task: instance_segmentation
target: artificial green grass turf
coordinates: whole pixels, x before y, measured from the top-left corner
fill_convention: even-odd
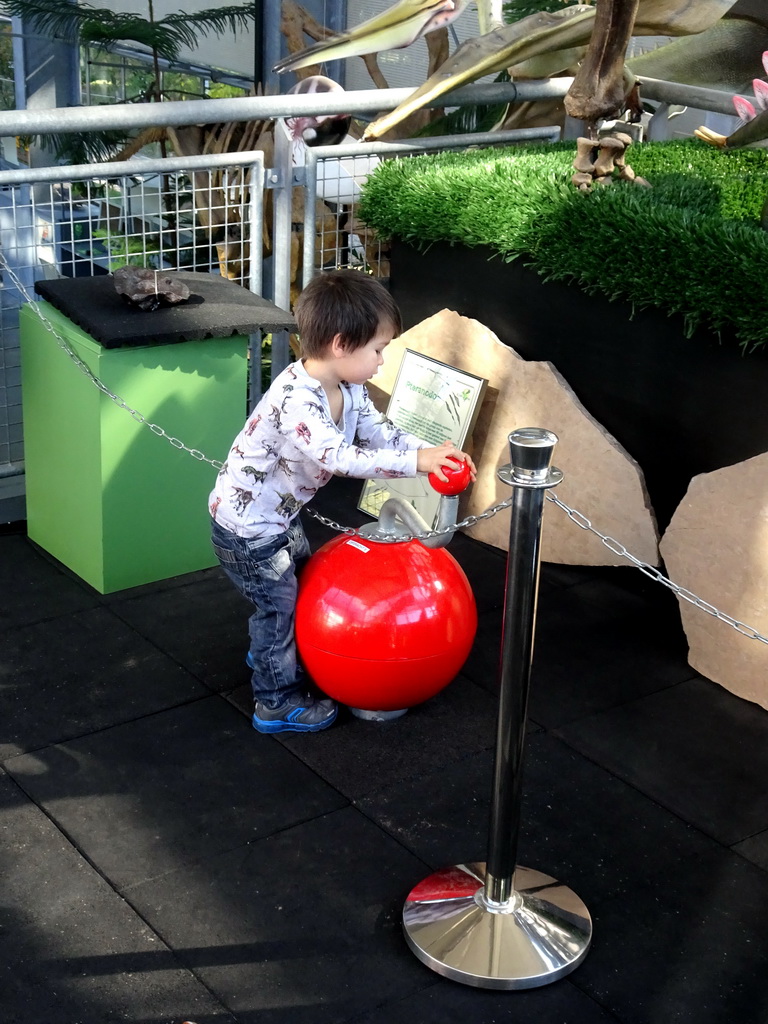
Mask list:
[[[681,313],[689,335],[699,326],[734,335],[744,351],[752,351],[768,343],[768,233],[760,227],[761,210],[768,197],[768,151],[758,150],[721,151],[694,140],[632,145],[627,154],[631,167],[654,185],[650,189],[622,182],[581,193],[570,185],[575,148],[573,143],[541,144],[422,156],[383,162],[364,186],[358,213],[383,237],[397,237],[423,250],[436,241],[493,248],[507,259],[520,257],[547,280],[561,280],[637,307],[655,306],[667,313]]]

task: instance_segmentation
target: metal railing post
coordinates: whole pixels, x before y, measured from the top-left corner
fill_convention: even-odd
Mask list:
[[[292,219],[293,176],[292,145],[286,132],[274,131],[274,168],[267,172],[268,184],[273,190],[273,227],[272,250],[273,287],[272,299],[281,309],[290,310]],[[271,339],[271,380],[287,366],[290,360],[289,335],[287,331],[275,331]]]
[[[251,164],[248,173],[248,206],[249,271],[248,286],[250,291],[256,295],[261,295],[263,290],[262,241],[263,208],[264,198],[264,168],[262,162]]]

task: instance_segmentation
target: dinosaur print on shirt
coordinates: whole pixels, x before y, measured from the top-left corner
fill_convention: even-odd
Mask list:
[[[209,500],[209,509],[220,525],[241,536],[255,539],[278,535],[285,530],[304,504],[335,474],[363,479],[416,476],[416,449],[427,447],[428,443],[396,427],[375,409],[363,385],[342,384],[343,411],[338,426],[332,419],[328,399],[321,383],[309,376],[299,360],[281,372],[256,406],[232,445],[228,459],[219,473]]]

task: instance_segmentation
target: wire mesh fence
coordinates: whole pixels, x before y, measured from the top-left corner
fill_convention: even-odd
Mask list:
[[[159,270],[189,270],[221,274],[247,284],[251,219],[251,186],[246,167],[186,169],[171,160],[168,169],[159,161],[133,161],[134,172],[117,176],[108,164],[93,168],[91,177],[56,181],[35,181],[31,171],[29,184],[0,188],[0,208],[3,212],[3,254],[24,277],[77,277],[107,274],[127,264]]]
[[[342,158],[333,154],[317,160],[317,203],[321,213],[318,217],[314,261],[315,270],[339,268],[363,269],[378,277],[388,277],[389,265],[380,239],[358,216],[360,190],[368,175],[378,164],[378,157],[356,154]]]
[[[23,440],[18,322],[20,306],[34,295],[36,280],[105,275],[127,265],[162,271],[186,270],[220,275],[259,294],[274,295],[275,262],[284,263],[292,300],[315,273],[332,268],[356,268],[383,278],[390,274],[386,248],[357,215],[361,186],[382,158],[485,143],[485,137],[474,135],[419,140],[406,143],[327,147],[306,151],[306,167],[291,172],[291,211],[288,237],[275,237],[271,217],[272,174],[264,169],[262,153],[128,161],[124,163],[0,173],[0,473],[22,466]],[[262,337],[252,339],[250,405],[273,373],[278,372],[291,356],[287,334],[265,348]],[[537,129],[530,132],[494,133],[491,141],[500,145],[525,138],[555,138],[556,129]],[[2,272],[5,261],[13,274]]]
[[[263,151],[207,153],[194,157],[138,158],[123,162],[0,171],[0,502],[4,477],[23,473],[23,437],[18,315],[22,305],[35,295],[35,282],[42,279],[107,275],[128,264],[157,271],[187,270],[220,275],[274,301],[285,309],[317,271],[350,266],[384,278],[389,272],[386,251],[357,215],[361,185],[380,160],[400,155],[533,138],[555,138],[558,130],[538,128],[532,136],[519,132],[409,140],[403,143],[377,143],[306,149],[304,166],[300,166],[294,149],[277,146],[266,170]],[[266,347],[261,337],[251,339],[249,405],[291,358],[288,334],[280,331]],[[241,117],[246,105],[287,104],[285,96],[260,100],[228,101]],[[75,113],[97,120],[101,107]],[[370,104],[370,99],[346,97],[352,106]],[[184,108],[185,117],[194,103],[162,106]],[[40,130],[51,130],[42,112]],[[306,103],[306,98],[290,97],[291,102]]]
[[[360,269],[379,277],[389,277],[388,243],[376,235],[359,216],[359,203],[362,185],[382,160],[437,151],[461,150],[471,146],[505,146],[533,141],[554,142],[560,137],[560,129],[551,125],[537,128],[419,138],[389,143],[352,144],[322,147],[306,150],[304,172],[306,218],[304,228],[304,237],[314,237],[314,245],[304,249],[303,283],[307,283],[317,271],[338,268]],[[314,196],[314,225],[311,211]]]
[[[26,173],[27,181],[0,186],[0,463],[0,474],[23,461],[23,444],[19,342],[19,309],[32,297],[37,280],[107,275],[128,264],[157,271],[183,270],[220,275],[260,293],[262,282],[263,191],[264,169],[260,152],[222,160],[212,157],[163,160],[140,160],[82,168],[58,168]],[[10,172],[4,178],[22,177],[25,172]]]

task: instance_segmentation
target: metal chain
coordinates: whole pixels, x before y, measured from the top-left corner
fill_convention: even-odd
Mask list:
[[[570,507],[551,492],[544,497],[559,507],[576,526],[596,536],[613,553],[631,563],[645,575],[669,589],[678,597],[728,625],[744,636],[768,644],[768,638],[753,628],[719,610],[713,605],[663,575],[659,569],[635,557],[619,541],[598,531],[584,514]],[[209,458],[200,450],[188,447],[179,439],[170,435],[158,424],[153,423],[115,394],[98,378],[58,332],[41,311],[38,304],[33,302],[26,288],[0,251],[0,265],[10,276],[17,288],[34,310],[46,329],[87,378],[106,396],[120,408],[125,410],[137,422],[148,427],[155,434],[166,439],[173,447],[186,452],[199,461],[205,462],[218,469],[224,468],[221,461]],[[467,516],[464,520],[440,529],[414,534],[407,539],[424,540],[453,533],[460,529],[473,527],[480,522],[491,518],[512,504],[512,498],[490,507],[480,514]],[[343,534],[358,534],[358,529],[344,526],[307,506],[306,512],[323,525]],[[376,541],[382,543],[403,543],[403,535],[384,534],[376,536]]]
[[[481,521],[491,518],[512,504],[512,498],[495,505],[476,515],[470,515],[461,521],[442,528],[409,535],[377,533],[375,539],[377,543],[401,543],[416,539],[423,540],[451,534],[462,528],[471,528]],[[349,534],[357,534],[360,530],[344,526],[309,507],[305,507],[304,511],[323,525],[339,532]]]
[[[205,462],[220,470],[224,467],[221,461],[209,458],[201,451],[187,446],[179,439],[170,435],[158,424],[153,423],[115,394],[104,383],[77,354],[42,312],[38,303],[34,302],[25,286],[0,251],[0,267],[8,273],[16,287],[33,309],[45,328],[53,337],[58,345],[93,384],[106,396],[120,408],[125,410],[137,422],[148,427],[155,434],[166,439],[173,447],[185,451],[199,461]],[[459,529],[472,527],[482,520],[490,518],[511,504],[511,499],[500,503],[477,515],[470,516],[460,522],[441,529],[413,535],[412,539],[422,540],[455,532]],[[307,507],[306,512],[325,526],[345,534],[357,534],[357,529],[344,526]],[[402,534],[377,535],[377,541],[388,543],[403,542]]]
[[[47,331],[51,334],[60,348],[64,351],[87,378],[106,396],[120,408],[126,411],[136,422],[147,427],[155,434],[166,439],[173,447],[186,452],[199,461],[208,463],[218,469],[223,467],[223,462],[206,457],[200,450],[188,447],[179,439],[170,435],[160,426],[152,422],[111,391],[102,380],[93,373],[88,365],[77,354],[46,317],[40,308],[39,303],[34,303],[25,286],[0,252],[0,267],[7,272],[18,290],[30,304]]]
[[[580,528],[595,535],[613,553],[626,559],[648,577],[671,590],[675,595],[730,626],[746,637],[768,644],[768,638],[749,626],[718,610],[715,606],[699,597],[692,592],[669,579],[657,568],[635,557],[622,544],[611,537],[600,533],[586,516],[568,506],[553,494],[549,492],[545,497],[563,510],[571,521]]]
[[[305,505],[302,511],[307,513],[318,522],[327,527],[343,534],[356,535],[360,531],[356,528],[344,526],[333,520],[312,509]]]
[[[561,509],[576,526],[595,535],[613,553],[629,561],[645,575],[669,589],[678,597],[728,625],[744,636],[768,644],[768,638],[753,628],[719,610],[713,605],[663,575],[659,569],[637,558],[628,551],[625,546],[613,538],[598,531],[584,514],[570,507],[551,492],[544,496]],[[422,540],[454,532],[459,529],[472,527],[482,520],[489,519],[512,504],[512,498],[491,507],[481,514],[470,516],[460,522],[439,530],[430,531],[405,538],[401,535],[376,535],[376,542],[391,543],[414,539]],[[308,508],[307,512],[324,525],[342,533],[355,534],[357,530],[344,526]]]

